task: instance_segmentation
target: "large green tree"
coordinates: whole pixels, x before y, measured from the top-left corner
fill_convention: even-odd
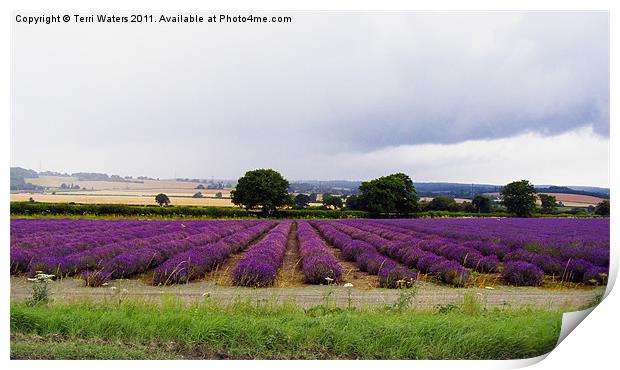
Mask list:
[[[360,209],[375,214],[396,214],[400,216],[406,215],[417,210],[417,195],[413,182],[410,177],[403,173],[398,173],[378,178],[367,182],[362,182],[359,188],[359,194],[357,200]]]
[[[242,206],[249,210],[260,208],[264,214],[268,214],[274,211],[278,208],[289,204],[291,200],[288,193],[289,182],[279,173],[271,169],[259,169],[246,172],[244,176],[239,179],[235,190],[231,190],[231,197],[233,204]]]
[[[518,181],[515,181],[508,184],[502,189],[501,194],[502,202],[506,207],[508,211],[515,214],[520,217],[530,217],[535,209],[536,205],[537,193],[535,187],[527,180],[522,180]]]

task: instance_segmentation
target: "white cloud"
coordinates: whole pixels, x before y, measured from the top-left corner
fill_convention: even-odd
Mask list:
[[[69,171],[99,171],[167,177],[235,177],[254,167],[274,167],[293,178],[367,178],[406,164],[428,180],[452,179],[462,181],[475,178],[492,183],[504,169],[471,164],[500,155],[495,147],[481,148],[465,143],[460,150],[441,154],[450,147],[423,144],[457,144],[473,140],[493,143],[531,131],[546,135],[548,144],[564,136],[556,136],[588,124],[603,139],[609,134],[609,54],[608,15],[604,12],[391,13],[322,13],[293,13],[293,24],[177,25],[145,24],[55,24],[39,27],[17,24],[13,31],[12,108],[12,164],[36,168],[41,158],[46,169]],[[555,162],[543,159],[550,182],[588,183],[580,173],[567,177],[569,162],[548,152]],[[594,162],[605,163],[608,157],[591,141],[582,143],[580,153],[594,161],[594,152],[602,155]],[[508,157],[504,162],[507,172],[522,172],[520,163]],[[432,172],[436,163],[452,166],[449,171]],[[532,169],[541,158],[526,156]],[[335,170],[330,169],[343,160],[349,160]],[[372,157],[372,164],[356,159]],[[402,148],[420,148],[412,154]]]
[[[596,134],[589,125],[557,136],[544,136],[534,133],[529,133],[510,138],[490,140],[475,140],[454,144],[438,144],[408,145],[387,148],[367,153],[343,153],[332,158],[316,158],[313,163],[325,163],[331,178],[370,178],[398,171],[408,173],[416,181],[443,181],[448,182],[501,184],[520,179],[528,179],[537,184],[589,185],[609,186],[609,139]]]

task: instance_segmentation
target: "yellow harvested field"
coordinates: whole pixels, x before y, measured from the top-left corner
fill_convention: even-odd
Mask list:
[[[595,206],[599,203],[605,199],[593,196],[576,194],[552,193],[538,193],[541,194],[546,194],[550,195],[555,196],[557,201],[562,203],[565,207],[582,207]],[[498,196],[500,193],[488,193],[488,195]],[[540,200],[536,203],[540,205]]]
[[[172,205],[213,206],[232,207],[233,205],[230,199],[230,189],[223,190],[209,189],[194,189],[201,183],[169,180],[145,180],[141,183],[105,181],[79,181],[74,177],[52,176],[42,176],[38,178],[26,179],[24,181],[37,185],[54,188],[60,188],[61,184],[78,185],[83,189],[73,191],[48,189],[46,193],[27,193],[11,194],[11,201],[28,201],[30,197],[39,202],[62,203],[74,202],[78,203],[93,204],[97,203],[108,204],[149,205],[155,204],[155,195],[161,192],[169,196]],[[192,198],[191,196],[198,192],[202,193],[206,198]],[[222,193],[222,199],[215,198],[215,193]]]
[[[183,197],[191,196],[198,192],[202,193],[205,197],[214,197],[216,193],[221,192],[223,198],[230,197],[230,190],[217,190],[197,189],[193,189],[189,192],[185,192],[174,189],[160,188],[162,189],[146,190],[105,190],[83,191],[55,191],[55,195],[78,196],[76,195],[91,196],[142,196],[153,197],[160,193],[164,193],[170,197],[178,196]]]
[[[10,201],[28,201],[31,196],[36,202],[65,203],[72,202],[90,204],[117,204],[140,205],[152,205],[156,204],[153,196],[119,195],[101,195],[69,194],[65,195],[59,194],[37,194],[22,193],[18,194],[10,194]],[[230,207],[234,206],[229,198],[224,198],[220,199],[214,198],[208,198],[174,197],[169,194],[172,205],[212,206]]]
[[[170,180],[141,180],[143,183],[104,181],[79,181],[74,177],[52,176],[42,176],[38,178],[29,178],[25,179],[26,182],[42,186],[59,188],[62,183],[77,185],[87,190],[99,190],[114,191],[114,190],[147,192],[148,194],[161,192],[168,193],[174,193],[193,194],[198,191],[204,194],[207,192],[212,193],[218,192],[218,190],[194,189],[201,183],[193,182],[185,182]],[[229,190],[221,190],[223,194],[228,192]]]
[[[603,200],[603,198],[585,195],[568,194],[556,193],[543,193],[546,194],[551,195],[556,197],[557,201],[562,202],[565,206],[570,207],[586,207],[591,205],[595,206]]]

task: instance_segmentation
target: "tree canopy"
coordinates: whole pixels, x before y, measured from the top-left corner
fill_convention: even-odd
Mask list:
[[[492,201],[489,197],[482,195],[477,195],[472,199],[472,204],[475,210],[475,212],[480,213],[490,213],[491,211],[492,205]]]
[[[610,214],[610,201],[608,200],[604,200],[597,204],[597,205],[595,209],[595,214],[603,216],[609,216]]]
[[[546,214],[550,214],[556,211],[558,206],[558,205],[556,197],[548,194],[539,194],[538,196],[541,202],[541,204],[542,212]]]
[[[458,210],[458,205],[454,198],[446,196],[435,196],[426,206],[426,210],[433,211],[453,211]]]
[[[397,173],[377,178],[367,182],[362,182],[359,188],[359,194],[357,200],[360,209],[366,211],[376,214],[396,214],[400,216],[406,215],[417,210],[417,195],[413,182],[410,177],[403,173]]]
[[[347,209],[350,210],[359,210],[359,206],[358,197],[355,195],[351,195],[347,197],[345,203]]]
[[[297,209],[304,209],[307,207],[311,200],[310,196],[301,193],[297,195],[296,195],[294,199],[294,207]]]
[[[160,193],[156,195],[155,200],[160,206],[166,206],[170,204],[171,202],[169,198],[166,194]]]
[[[242,206],[249,210],[254,209],[261,208],[262,212],[266,214],[270,213],[278,208],[289,204],[290,200],[288,193],[289,182],[279,173],[271,169],[258,169],[246,172],[244,176],[239,179],[235,190],[231,190],[231,197],[233,204]]]
[[[343,207],[343,202],[341,197],[337,196],[330,195],[329,193],[324,193],[322,199],[323,204],[326,208],[330,206],[335,208],[338,209]]]
[[[515,214],[520,217],[530,217],[536,206],[536,190],[532,184],[527,180],[521,180],[519,181],[515,181],[508,184],[502,189],[501,194],[502,202],[506,207],[508,211]]]

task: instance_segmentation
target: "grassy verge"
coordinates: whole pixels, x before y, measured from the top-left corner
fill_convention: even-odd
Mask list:
[[[16,334],[11,336],[10,353],[11,359],[24,359],[33,360],[37,359],[56,360],[77,360],[81,359],[104,360],[138,360],[161,359],[184,359],[184,356],[169,348],[159,346],[135,344],[128,344],[118,341],[87,340],[76,338],[64,338],[57,335],[44,336]]]
[[[135,301],[100,303],[89,302],[30,306],[20,303],[11,303],[11,358],[80,358],[85,359],[118,358],[220,358],[253,359],[505,359],[533,357],[549,352],[556,344],[561,324],[561,313],[534,309],[473,310],[467,306],[429,311],[377,308],[358,308],[346,310],[321,306],[303,310],[293,305],[241,302],[223,305],[208,301],[187,305],[171,298],[158,305]]]

